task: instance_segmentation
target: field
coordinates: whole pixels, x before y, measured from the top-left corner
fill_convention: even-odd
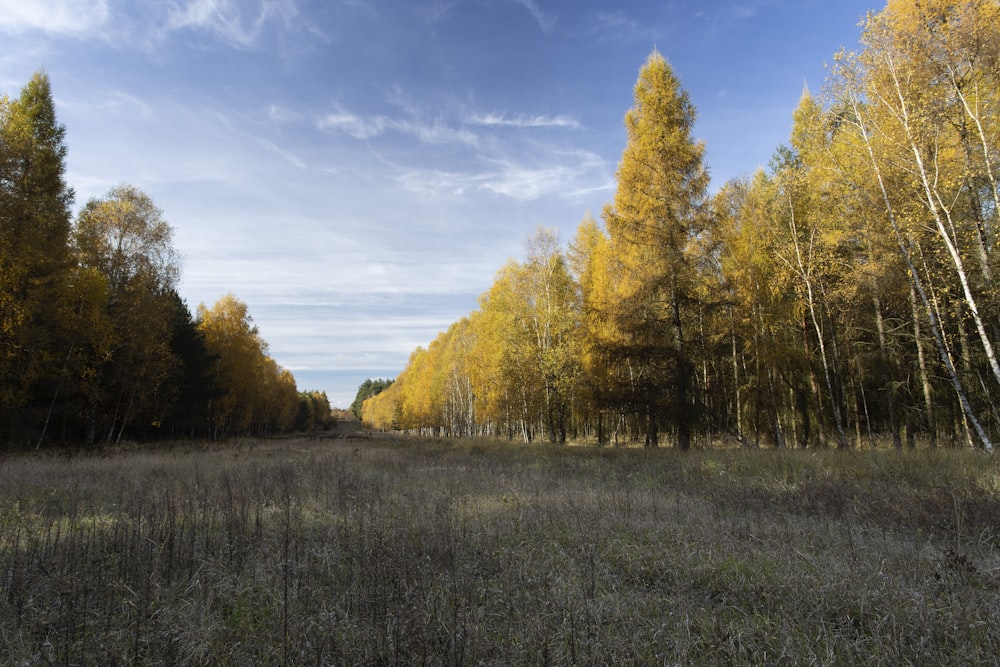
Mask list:
[[[952,450],[901,452],[628,450],[364,437],[350,437],[128,448],[99,454],[6,456],[0,459],[0,663],[15,665],[181,664],[185,665],[572,664],[996,665],[1000,646],[1000,460],[973,452]]]

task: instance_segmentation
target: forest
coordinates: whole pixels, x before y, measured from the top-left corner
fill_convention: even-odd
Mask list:
[[[474,311],[413,353],[399,377],[363,404],[364,421],[372,427],[461,437],[490,436],[530,441],[669,444],[681,450],[717,442],[779,447],[969,446],[992,452],[1000,427],[1000,313],[996,283],[1000,197],[1000,7],[995,0],[892,0],[864,22],[858,51],[836,53],[821,92],[803,91],[787,145],[777,147],[767,169],[729,182],[711,194],[704,144],[693,137],[696,108],[665,58],[655,50],[641,68],[625,123],[628,138],[617,171],[617,190],[597,221],[587,214],[566,248],[553,230],[541,228],[527,243],[525,259],[504,265]]]
[[[48,75],[38,72],[15,99],[0,96],[0,446],[115,443],[122,440],[267,435],[326,424],[331,414],[325,393],[298,391],[293,375],[273,360],[244,303],[229,293],[211,307],[199,306],[193,315],[176,290],[180,272],[179,255],[172,243],[173,229],[148,195],[133,186],[121,185],[90,201],[73,218],[74,191],[65,181],[65,128],[57,122]]]

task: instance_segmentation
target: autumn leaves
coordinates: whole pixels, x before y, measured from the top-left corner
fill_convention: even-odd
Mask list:
[[[243,304],[230,295],[211,308],[200,308],[196,322],[176,291],[180,260],[173,246],[173,231],[151,199],[133,186],[120,186],[86,203],[72,222],[73,191],[65,181],[65,130],[56,120],[48,77],[37,73],[16,100],[0,97],[0,443],[41,444],[47,442],[119,442],[122,438],[216,436],[272,433],[324,421],[330,409],[324,395],[298,395],[293,377],[267,356],[267,350]],[[312,418],[302,424],[301,413],[305,403]]]
[[[666,61],[654,52],[639,74],[614,200],[603,210],[603,225],[586,219],[566,252],[551,240],[522,263],[510,262],[475,312],[414,357],[393,388],[366,403],[366,418],[375,425],[563,441],[564,437],[690,446],[693,440],[731,437],[745,444],[867,446],[879,443],[959,442],[990,449],[999,425],[1000,368],[995,349],[1000,333],[996,284],[1000,103],[1000,5],[987,0],[894,0],[866,22],[860,54],[839,54],[821,96],[803,95],[789,144],[777,150],[768,170],[726,184],[710,198],[702,146],[691,137],[695,110]]]

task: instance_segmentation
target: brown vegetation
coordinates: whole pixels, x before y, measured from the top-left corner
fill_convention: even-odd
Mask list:
[[[1000,535],[1000,461],[971,451],[870,452],[596,449],[370,437],[352,430],[335,439],[255,441],[109,452],[75,457],[6,456],[0,463],[0,654],[12,664],[755,664],[985,664],[1000,654]]]

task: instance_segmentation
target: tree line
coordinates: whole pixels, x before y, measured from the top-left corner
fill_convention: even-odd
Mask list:
[[[588,215],[565,250],[553,232],[542,228],[528,243],[527,258],[504,265],[474,311],[416,352],[393,384],[364,403],[364,420],[375,428],[420,430],[458,436],[483,435],[560,442],[573,438],[690,447],[695,440],[727,437],[744,445],[866,447],[887,439],[899,448],[919,442],[965,444],[991,450],[1000,428],[999,307],[996,283],[1000,189],[1000,5],[994,0],[890,0],[884,9],[866,17],[859,51],[837,53],[821,95],[803,91],[788,145],[778,146],[767,169],[730,181],[710,196],[703,144],[692,138],[696,110],[667,61],[654,51],[641,68],[626,120],[627,141],[617,172],[617,190],[598,222]]]
[[[230,294],[192,314],[176,290],[181,266],[173,242],[173,229],[146,193],[125,184],[87,202],[73,219],[74,192],[65,180],[65,127],[57,122],[48,76],[36,73],[16,99],[0,96],[0,445],[81,442],[90,444],[142,438],[219,437],[247,434],[264,435],[327,423],[331,406],[322,392],[298,392],[293,375],[268,356],[268,348],[243,303]]]

